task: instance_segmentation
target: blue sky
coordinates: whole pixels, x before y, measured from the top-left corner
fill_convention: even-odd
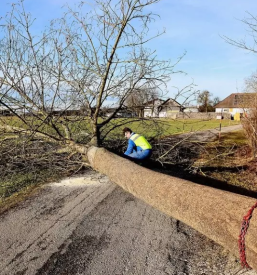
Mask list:
[[[181,87],[186,83],[186,78],[189,82],[193,79],[199,90],[208,89],[214,96],[218,96],[222,99],[231,93],[242,91],[245,78],[251,75],[257,68],[257,55],[252,54],[227,44],[220,36],[228,36],[234,39],[241,39],[245,37],[247,33],[245,25],[240,21],[248,16],[247,12],[254,12],[257,7],[257,2],[252,0],[248,1],[231,0],[221,1],[185,0],[177,1],[163,0],[155,11],[161,15],[160,25],[166,26],[166,33],[162,38],[161,47],[161,51],[164,56],[171,56],[172,59],[186,51],[187,53],[177,68],[186,72],[188,76],[176,76],[170,85],[177,85]]]
[[[171,80],[168,84],[169,97],[171,96],[174,90],[171,86],[182,88],[188,84],[193,80],[199,90],[209,90],[213,95],[223,99],[230,94],[236,92],[242,92],[245,78],[249,77],[257,68],[257,55],[252,54],[227,44],[220,36],[228,36],[234,39],[243,39],[247,34],[247,30],[245,25],[240,21],[248,16],[247,12],[254,13],[257,8],[257,4],[256,0],[248,0],[244,1],[240,0],[213,1],[195,0],[162,0],[157,4],[151,7],[152,11],[160,15],[160,19],[158,19],[151,26],[151,31],[166,29],[165,34],[156,40],[150,43],[150,47],[157,50],[158,56],[163,59],[170,59],[174,62],[186,51],[186,55],[177,66],[176,69],[184,71],[188,75],[173,75]],[[25,0],[25,4],[27,11],[31,12],[33,16],[37,18],[37,24],[38,28],[48,25],[49,21],[62,15],[62,11],[61,7],[66,3],[71,4],[75,2],[70,0]],[[4,15],[9,9],[11,1],[1,0],[0,5],[0,17]]]

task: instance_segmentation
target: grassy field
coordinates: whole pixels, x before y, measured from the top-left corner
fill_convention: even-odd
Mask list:
[[[143,134],[149,138],[184,133],[192,131],[198,131],[217,128],[222,127],[238,124],[240,122],[229,120],[224,120],[210,119],[210,120],[182,119],[177,120],[171,119],[138,119],[134,118],[132,119],[116,118],[101,129],[103,137],[105,134],[107,139],[114,139],[122,137],[122,129],[125,127],[129,127],[134,131]],[[91,133],[91,129],[89,119],[85,118],[69,117],[69,122],[68,120],[64,122],[61,117],[56,123],[56,124],[61,133],[65,133],[62,124],[66,123],[70,130],[71,134],[75,137],[75,140],[81,141],[81,136],[86,133]],[[56,136],[56,132],[47,125],[41,125],[41,121],[29,118],[29,122],[33,128]],[[27,129],[28,127],[15,117],[4,117],[0,119],[0,124],[6,124]],[[101,123],[103,119],[99,118],[99,123]]]
[[[79,156],[77,155],[70,158],[71,152],[61,152],[58,145],[45,142],[33,141],[29,142],[21,141],[17,142],[15,139],[7,144],[2,141],[0,146],[1,151],[0,174],[1,172],[0,185],[0,202],[11,196],[17,198],[16,194],[25,190],[30,190],[35,186],[42,183],[68,176],[79,170],[80,164]],[[238,122],[227,120],[181,120],[161,119],[133,121],[129,119],[123,119],[119,118],[114,120],[103,129],[103,134],[107,133],[112,127],[116,128],[107,135],[108,140],[119,139],[125,141],[121,131],[125,126],[129,127],[134,131],[144,135],[148,138],[163,137],[193,131],[199,131],[216,128],[222,127],[239,124]],[[83,141],[83,134],[89,131],[89,124],[88,120],[69,122],[72,130],[72,134],[76,137],[78,141]],[[22,127],[22,124],[14,118],[10,117],[6,117],[2,123],[6,123],[18,127]],[[38,122],[34,121],[35,126]],[[65,165],[70,168],[67,170]],[[4,149],[3,145],[7,146]]]
[[[191,119],[183,120],[161,119],[156,119],[154,120],[148,120],[136,121],[132,122],[128,121],[126,125],[121,125],[123,126],[118,127],[108,135],[108,138],[113,139],[122,137],[122,129],[125,127],[129,127],[134,131],[143,135],[148,138],[158,137],[162,137],[194,131],[201,131],[211,129],[220,129],[218,128],[223,127],[240,124],[236,121],[226,120],[221,121],[216,119],[206,120],[201,120]],[[114,126],[122,123],[122,119],[115,119],[112,125]],[[108,125],[103,132],[110,128],[110,125]]]

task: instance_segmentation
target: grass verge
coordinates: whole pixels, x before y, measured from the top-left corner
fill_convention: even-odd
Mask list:
[[[79,171],[83,168],[83,162],[80,154],[71,151],[69,148],[63,147],[60,144],[47,141],[37,140],[29,140],[24,137],[24,139],[13,139],[2,141],[0,148],[0,153],[1,157],[0,162],[0,208],[5,209],[6,205],[10,205],[11,201],[14,203],[39,186],[44,183],[52,182],[71,175]]]
[[[243,130],[234,132],[223,134],[220,141],[216,140],[207,144],[204,151],[195,162],[194,165],[197,167],[200,174],[225,182],[228,184],[246,189],[247,190],[257,192],[257,161],[252,158],[252,154]]]

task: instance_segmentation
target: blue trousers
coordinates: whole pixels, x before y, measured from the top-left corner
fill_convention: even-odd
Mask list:
[[[152,154],[152,150],[150,149],[145,149],[147,150],[137,151],[133,150],[133,152],[127,156],[130,158],[142,160],[145,159],[150,158],[151,154]]]

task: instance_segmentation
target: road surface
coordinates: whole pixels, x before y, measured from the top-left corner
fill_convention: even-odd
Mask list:
[[[44,185],[36,194],[0,216],[0,274],[7,275],[65,275],[69,274],[80,275],[84,274],[89,275],[149,275],[205,275],[220,274],[229,275],[236,274],[257,275],[255,271],[242,269],[237,259],[227,251],[191,228],[176,220],[165,215],[129,194],[113,183],[109,181],[107,177],[93,171],[88,170],[85,174],[79,177],[66,179],[60,182]]]

